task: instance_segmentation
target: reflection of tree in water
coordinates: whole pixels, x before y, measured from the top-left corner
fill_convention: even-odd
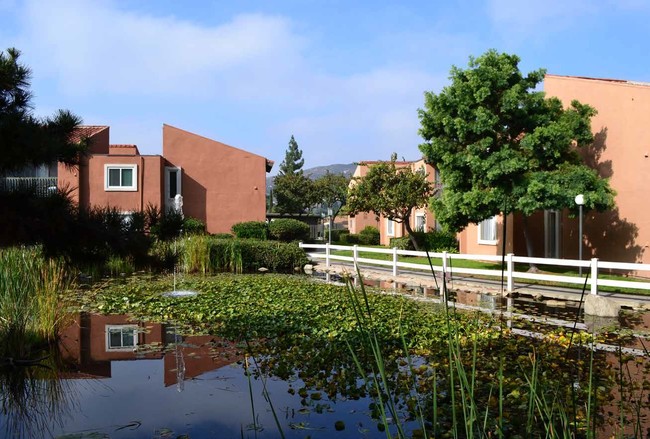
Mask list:
[[[52,346],[43,353],[40,361],[23,364],[11,364],[7,362],[0,367],[0,384],[1,420],[4,424],[5,437],[22,438],[43,437],[46,433],[50,433],[53,426],[62,424],[64,417],[68,416],[75,403],[75,396],[70,387],[67,380],[62,380],[60,375],[64,366],[57,346]]]
[[[537,340],[491,330],[487,326],[480,330],[474,325],[459,326],[453,329],[460,343],[458,349],[453,351],[450,365],[450,352],[444,339],[433,340],[427,345],[412,346],[412,357],[406,357],[398,339],[382,339],[382,359],[387,381],[380,389],[383,401],[392,400],[397,408],[399,422],[407,423],[417,418],[419,409],[426,414],[425,424],[433,430],[434,419],[431,415],[436,409],[435,428],[439,434],[453,430],[454,415],[462,423],[463,400],[481,411],[481,417],[487,416],[489,431],[496,435],[500,391],[503,395],[504,424],[511,435],[520,434],[527,438],[533,432],[543,434],[546,423],[536,415],[529,426],[530,413],[528,405],[532,391],[538,400],[557,405],[553,410],[567,415],[569,420],[578,420],[584,434],[588,389],[597,389],[591,400],[593,413],[597,412],[596,421],[600,426],[604,421],[604,413],[593,408],[600,408],[609,397],[612,386],[612,373],[604,353],[596,353],[592,368],[589,364],[590,352],[577,336],[568,351],[569,332],[553,335],[547,340]],[[287,380],[298,378],[305,384],[289,390],[300,398],[303,405],[309,407],[326,395],[332,401],[343,399],[377,398],[378,392],[372,380],[377,373],[376,360],[352,334],[352,340],[331,339],[327,341],[295,336],[266,341],[256,348],[260,355],[262,371]],[[365,375],[360,373],[351,355],[351,349],[358,357],[359,363],[365,367]],[[380,416],[375,402],[369,405],[370,415],[376,419]],[[468,387],[461,391],[462,379],[467,379],[466,385],[472,387],[473,395],[469,396]],[[502,373],[503,379],[500,390],[498,377]],[[456,379],[452,385],[450,378],[453,373]],[[455,401],[451,396],[453,385]],[[588,383],[591,372],[593,381]]]

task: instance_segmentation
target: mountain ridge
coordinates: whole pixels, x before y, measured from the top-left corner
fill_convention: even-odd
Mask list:
[[[335,164],[319,166],[314,167],[302,170],[305,175],[314,180],[326,174],[328,171],[333,174],[342,174],[349,178],[351,178],[355,170],[357,165],[354,163],[347,164]],[[266,178],[266,184],[267,188],[272,188],[274,182],[275,176],[271,176]]]

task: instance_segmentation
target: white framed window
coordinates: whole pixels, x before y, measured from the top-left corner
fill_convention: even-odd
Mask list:
[[[104,165],[105,175],[105,191],[137,191],[137,165],[115,165],[107,164]]]
[[[426,217],[424,213],[417,213],[415,217],[415,231],[418,232],[425,232],[426,221]]]
[[[137,325],[106,325],[106,351],[132,351],[137,346],[138,336]]]
[[[481,221],[478,225],[478,243],[480,244],[497,245],[497,216],[492,217]]]
[[[386,222],[386,234],[391,237],[395,236],[395,223],[393,220],[387,219]]]

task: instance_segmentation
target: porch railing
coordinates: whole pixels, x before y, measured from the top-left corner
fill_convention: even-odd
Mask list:
[[[57,191],[57,177],[0,177],[0,191],[6,192],[22,190],[28,190],[33,191],[38,196],[47,196]]]

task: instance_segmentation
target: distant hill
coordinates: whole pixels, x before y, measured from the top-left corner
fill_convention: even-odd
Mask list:
[[[326,174],[327,170],[328,171],[333,174],[342,174],[349,178],[351,177],[355,170],[357,165],[353,163],[348,164],[335,164],[323,166],[319,166],[303,170],[304,174],[314,180]],[[267,177],[266,182],[267,188],[272,187],[273,185],[273,181],[275,177]]]

